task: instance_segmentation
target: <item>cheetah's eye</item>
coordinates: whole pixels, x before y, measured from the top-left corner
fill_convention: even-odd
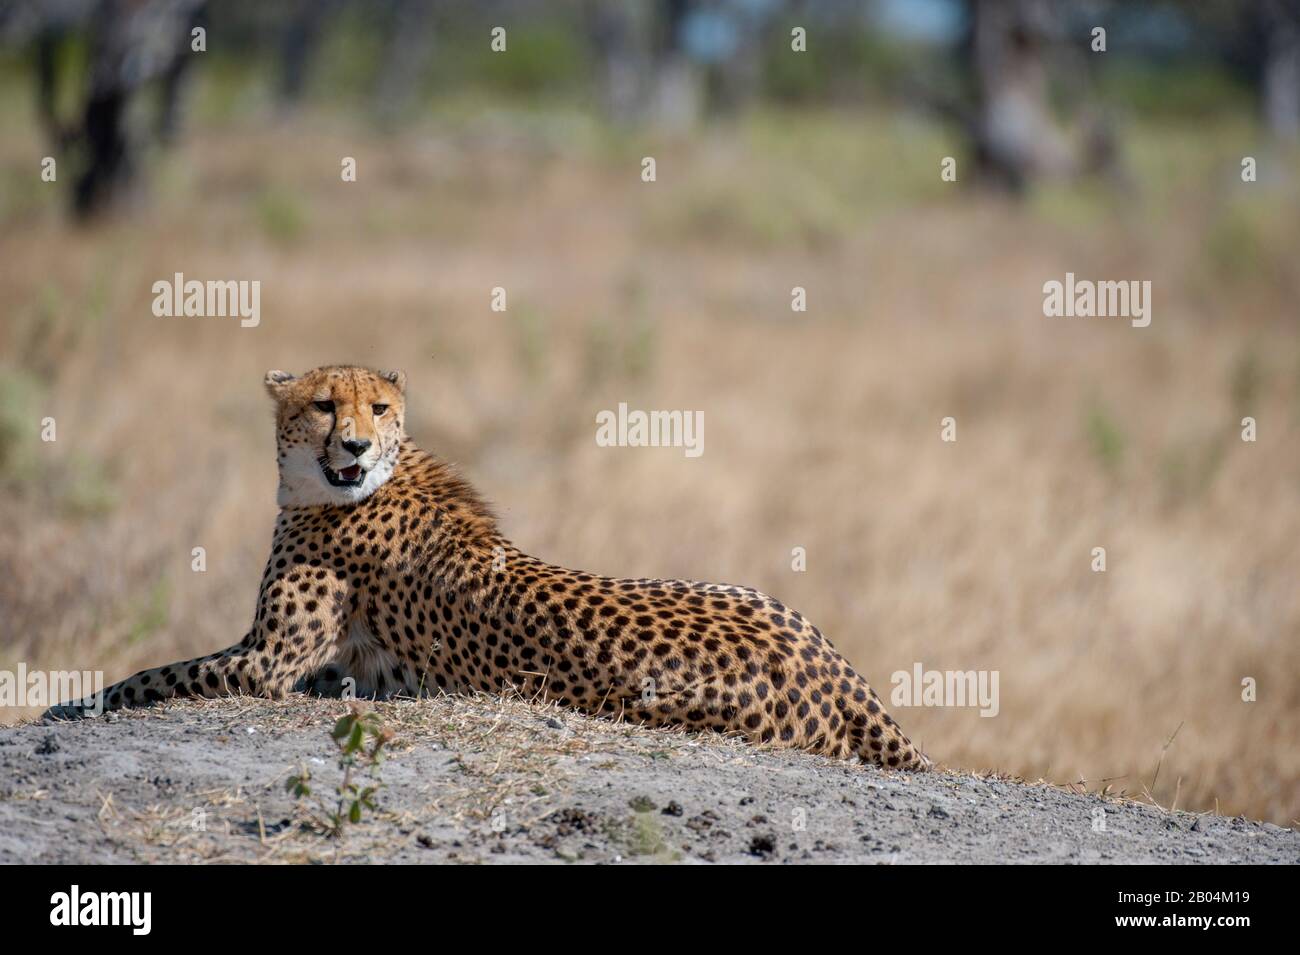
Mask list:
[[[335,408],[334,401],[314,401],[314,406],[319,410],[326,413],[332,413]]]
[[[387,411],[389,406],[386,404],[373,404],[372,409],[375,416],[382,416]]]

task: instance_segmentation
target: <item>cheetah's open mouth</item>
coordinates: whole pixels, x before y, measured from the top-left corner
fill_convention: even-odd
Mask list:
[[[365,470],[357,463],[337,471],[332,469],[322,461],[321,466],[323,472],[331,485],[337,487],[356,487],[362,484],[366,475]]]

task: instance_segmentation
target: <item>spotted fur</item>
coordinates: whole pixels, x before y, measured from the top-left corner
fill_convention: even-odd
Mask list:
[[[778,601],[750,588],[679,580],[613,579],[554,566],[522,553],[501,536],[490,509],[451,468],[413,445],[404,435],[404,377],[352,367],[327,367],[296,377],[275,371],[266,384],[276,402],[281,506],[251,628],[239,643],[219,652],[139,673],[105,690],[107,709],[144,705],[179,696],[220,697],[238,693],[280,699],[294,689],[336,690],[351,679],[359,696],[512,689],[529,698],[553,700],[592,715],[738,734],[752,741],[781,745],[913,771],[929,763],[884,710],[875,692],[812,623]],[[359,485],[338,487],[329,480],[356,465],[365,470]]]

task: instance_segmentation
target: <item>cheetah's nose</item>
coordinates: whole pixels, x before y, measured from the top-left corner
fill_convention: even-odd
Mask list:
[[[358,458],[370,447],[372,442],[367,439],[348,439],[340,442],[344,448]]]

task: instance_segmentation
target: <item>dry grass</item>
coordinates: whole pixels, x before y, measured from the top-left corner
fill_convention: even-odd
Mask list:
[[[42,148],[29,123],[0,143],[9,219],[0,242],[0,345],[9,440],[0,513],[0,667],[103,668],[108,678],[233,643],[249,620],[275,507],[272,422],[260,383],[264,370],[344,361],[405,368],[411,379],[410,431],[422,444],[458,462],[500,509],[505,530],[526,550],[556,562],[615,575],[676,576],[754,584],[806,612],[878,686],[910,667],[1000,670],[1001,714],[985,720],[972,709],[895,709],[907,732],[945,765],[1141,792],[1161,804],[1290,822],[1300,816],[1300,507],[1300,354],[1296,326],[1297,165],[1245,203],[1231,180],[1248,133],[1229,129],[1210,144],[1151,138],[1133,153],[1145,190],[1124,200],[1057,189],[1022,209],[934,189],[941,139],[878,119],[767,120],[683,142],[610,142],[598,129],[491,121],[416,128],[390,140],[329,116],[206,125],[160,163],[152,195],[113,223],[73,232],[29,169]],[[1154,324],[1043,318],[1041,284],[1070,270],[1081,276],[1152,279]],[[149,285],[178,271],[198,277],[262,280],[262,326],[246,331],[229,319],[155,319]],[[706,454],[693,460],[672,449],[599,449],[593,441],[596,411],[617,406],[703,410]],[[31,443],[43,415],[58,419],[55,444]],[[360,182],[339,182],[339,156],[358,157]],[[659,182],[639,182],[639,156],[657,155]],[[1242,413],[1259,419],[1259,442],[1238,440]],[[808,288],[809,313],[789,312],[791,286]],[[938,440],[943,416],[957,417],[958,442]],[[1109,571],[1090,572],[1092,547],[1107,547]],[[490,312],[489,293],[507,287],[509,312]],[[190,572],[192,547],[207,548],[207,573]],[[807,572],[789,569],[794,546],[807,548]],[[1240,700],[1244,677],[1258,680],[1258,702]]]

